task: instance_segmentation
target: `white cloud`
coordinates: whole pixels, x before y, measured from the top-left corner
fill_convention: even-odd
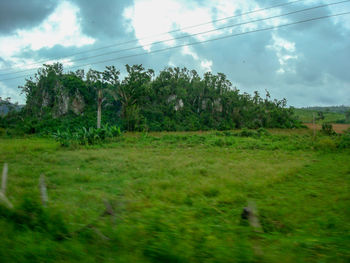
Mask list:
[[[211,73],[212,69],[212,66],[213,62],[208,60],[204,60],[202,61],[201,62],[201,66],[203,70],[207,72],[210,71]]]
[[[238,1],[224,0],[220,1],[220,4],[214,1],[209,1],[199,4],[195,2],[180,0],[135,0],[134,5],[126,9],[123,14],[124,18],[130,22],[127,31],[134,31],[136,38],[144,50],[151,51],[155,42],[167,40],[171,39],[175,36],[180,36],[184,34],[195,34],[212,30],[224,25],[234,25],[272,16],[280,14],[280,9],[258,11],[261,8],[256,1],[236,0]],[[197,40],[202,41],[207,40],[216,36],[248,31],[256,29],[263,25],[274,26],[281,24],[284,20],[280,18],[266,21],[260,23],[249,23],[239,26],[211,32],[194,36]],[[291,44],[281,39],[276,39],[275,42],[279,44],[274,46],[275,49],[283,48],[289,51],[293,48]],[[182,54],[190,55],[194,60],[198,60],[198,55],[191,49],[186,47],[181,49]],[[187,39],[182,39],[163,42],[164,45],[171,46],[186,43]],[[239,17],[239,13],[245,13],[253,10],[257,10],[257,12]],[[209,22],[222,19],[236,15],[234,18],[217,22]],[[205,24],[197,27],[192,27],[199,24]],[[283,61],[287,59],[282,57]],[[172,32],[176,30],[176,34]]]
[[[182,49],[182,54],[186,55],[190,55],[194,60],[198,60],[199,58],[197,54],[198,53],[196,53],[188,46],[184,46]]]
[[[14,67],[22,66],[21,64],[26,64],[31,63],[30,59],[21,59],[13,57],[25,49],[29,49],[36,51],[42,48],[51,48],[56,45],[61,45],[65,47],[75,46],[78,47],[94,43],[95,41],[93,38],[86,36],[82,33],[79,20],[77,16],[80,10],[75,6],[68,2],[62,2],[51,15],[38,26],[29,30],[17,30],[14,35],[4,37],[0,37],[0,57],[1,57],[14,63]]]
[[[143,47],[146,50],[150,51],[151,47],[149,44],[171,38],[171,34],[161,34],[167,32],[174,28],[173,19],[171,19],[171,15],[172,11],[177,10],[181,7],[180,4],[174,1],[163,1],[155,0],[147,1],[141,0],[135,2],[134,6],[126,9],[123,15],[127,19],[131,21],[131,25],[139,42]],[[167,45],[171,45],[175,43],[166,42]]]
[[[175,35],[193,34],[214,29],[214,25],[211,23],[197,27],[191,27],[191,26],[204,23],[212,20],[212,6],[204,5],[200,6],[194,3],[172,0],[165,1],[163,0],[136,0],[134,6],[126,9],[124,13],[124,17],[129,20],[137,38],[144,49],[150,51],[151,49],[150,45],[155,42],[170,39]],[[207,39],[211,36],[219,34],[218,32],[211,32],[211,33],[196,36],[197,39],[202,40]],[[167,41],[165,44],[169,46],[175,45],[175,41]],[[164,32],[179,30],[175,32],[166,33]]]
[[[291,42],[276,35],[278,34],[275,33],[273,34],[272,35],[272,39],[274,42],[273,46],[271,47],[273,48],[277,51],[281,52],[284,50],[288,52],[294,52],[295,50],[295,43],[293,42]]]
[[[295,73],[295,69],[293,67],[289,62],[292,60],[297,60],[299,55],[295,54],[296,50],[295,43],[287,40],[278,36],[277,33],[273,33],[272,38],[273,44],[266,46],[267,49],[270,49],[275,51],[280,65],[280,67],[276,72],[279,74],[283,74],[287,72]]]

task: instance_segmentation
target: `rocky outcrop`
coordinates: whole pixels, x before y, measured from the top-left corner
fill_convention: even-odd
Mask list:
[[[70,98],[67,92],[63,92],[57,96],[57,100],[56,102],[54,114],[56,118],[57,117],[62,116],[68,113],[69,108],[69,104]]]
[[[182,107],[183,109],[184,104],[182,99],[180,99],[180,101],[179,99],[174,107],[175,111],[177,111],[181,109]]]
[[[82,95],[81,96],[79,92],[76,92],[73,96],[68,94],[68,92],[63,92],[57,96],[57,98],[54,109],[53,113],[54,117],[59,117],[65,115],[71,111],[72,112],[77,115],[83,114],[86,104]]]
[[[208,107],[213,109],[214,110],[218,112],[222,112],[223,110],[223,108],[220,97],[219,99],[214,99],[216,100],[212,101],[208,99],[203,99],[202,102],[201,108],[202,110],[206,110]]]
[[[49,106],[51,102],[49,93],[47,92],[49,91],[44,90],[42,93],[42,109],[43,107],[47,107]]]
[[[60,117],[72,112],[77,115],[79,115],[83,113],[85,109],[86,105],[84,98],[78,90],[73,93],[59,83],[57,83],[54,88],[50,93],[46,88],[42,88],[41,95],[41,101],[38,101],[41,109],[41,113],[46,112],[49,110],[54,118]]]
[[[184,104],[182,99],[177,99],[177,96],[175,95],[170,95],[167,100],[168,103],[172,103],[171,102],[175,103],[174,108],[175,111],[177,111],[181,109],[182,107],[183,109]]]
[[[76,93],[71,103],[71,109],[74,113],[78,115],[83,113],[85,106],[85,102],[83,97],[77,92]]]
[[[215,110],[216,111],[218,112],[222,112],[223,108],[221,103],[221,99],[220,98],[215,100],[214,99],[213,106]]]

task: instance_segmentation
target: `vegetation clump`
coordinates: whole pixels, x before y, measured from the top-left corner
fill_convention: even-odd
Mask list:
[[[24,231],[28,230],[37,231],[43,233],[56,240],[61,240],[69,237],[68,228],[64,222],[62,217],[59,213],[55,212],[51,209],[46,209],[36,200],[32,198],[25,196],[23,200],[18,207],[14,209],[10,209],[0,205],[0,218],[4,219],[8,222],[12,224],[19,230]]]
[[[337,147],[341,149],[346,149],[346,148],[350,149],[350,128],[344,132],[340,137],[340,141],[339,139]]]
[[[73,144],[86,145],[91,145],[103,142],[111,138],[121,136],[121,131],[119,127],[106,125],[100,128],[96,128],[92,127],[88,128],[84,127],[77,129],[73,131],[62,131],[58,130],[57,132],[53,134],[54,138],[63,146],[69,146]]]
[[[263,99],[257,91],[253,96],[246,93],[241,93],[227,78],[223,73],[214,74],[207,72],[201,77],[196,71],[185,68],[171,67],[166,68],[155,75],[153,69],[146,69],[141,65],[126,66],[127,75],[124,79],[120,79],[120,71],[113,66],[108,67],[103,71],[89,70],[86,74],[82,69],[75,72],[64,72],[62,64],[58,63],[51,65],[44,65],[33,78],[27,79],[25,85],[19,87],[26,97],[26,105],[18,112],[14,111],[0,118],[0,127],[17,130],[27,134],[40,133],[49,134],[63,128],[77,129],[96,126],[100,129],[101,124],[118,125],[122,130],[133,131],[171,131],[226,130],[245,128],[255,129],[262,128],[287,128],[300,127],[301,123],[294,117],[294,109],[286,107],[287,103],[286,99],[278,100],[272,100],[268,91]]]
[[[333,128],[332,124],[328,123],[323,123],[322,125],[321,132],[326,135],[333,136],[331,135],[336,135],[336,133]]]

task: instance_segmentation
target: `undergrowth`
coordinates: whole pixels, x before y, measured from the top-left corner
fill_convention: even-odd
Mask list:
[[[66,148],[49,138],[30,137],[10,139],[0,138],[0,164],[7,162],[9,166],[9,174],[7,196],[14,205],[14,210],[0,207],[0,262],[7,262],[273,262],[312,262],[348,262],[350,258],[349,249],[349,184],[350,175],[349,152],[350,133],[328,136],[320,133],[314,138],[311,132],[298,130],[280,131],[259,129],[215,132],[171,133],[127,133],[112,139],[109,143],[73,148]],[[255,202],[262,231],[258,234],[241,215],[243,210],[251,201]],[[45,173],[49,199],[48,207],[42,207],[38,200],[38,175]],[[108,200],[110,207],[106,210],[104,200]]]
[[[96,128],[92,127],[88,128],[84,127],[77,129],[73,131],[62,131],[58,130],[53,136],[61,145],[66,147],[77,144],[80,145],[92,145],[100,143],[105,141],[111,138],[121,136],[121,131],[119,127],[106,125],[100,128]]]

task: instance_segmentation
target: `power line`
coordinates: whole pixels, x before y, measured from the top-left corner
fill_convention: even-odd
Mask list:
[[[202,41],[198,41],[190,43],[165,48],[148,52],[124,56],[106,60],[74,66],[67,69],[69,70],[81,67],[89,66],[102,63],[114,61],[122,59],[134,57],[145,55],[149,55],[154,53],[158,53],[187,46],[191,46],[206,43],[238,36],[254,33],[272,30],[275,29],[304,23],[334,17],[350,14],[350,12],[345,12],[341,13],[307,19],[275,26],[259,29],[238,33],[206,40]],[[24,77],[32,76],[30,75],[24,75],[17,77],[9,78],[0,80],[1,81],[16,79]]]
[[[93,49],[91,49],[84,51],[73,53],[73,54],[61,57],[53,57],[46,59],[40,60],[37,62],[29,64],[23,64],[19,66],[30,66],[40,64],[44,62],[48,62],[52,60],[58,60],[67,58],[82,54],[100,50],[108,48],[120,46],[131,43],[138,42],[138,41],[152,38],[181,31],[210,24],[242,16],[259,12],[264,11],[275,8],[289,5],[304,1],[306,0],[295,0],[297,1],[293,1],[285,3],[279,4],[264,8],[254,10],[235,15],[222,18],[198,24],[185,27],[154,35],[138,39],[135,39],[120,43],[113,44]],[[4,68],[6,69],[2,69],[2,71],[11,70],[13,70],[13,68]],[[3,73],[2,75],[9,74],[13,74],[11,73]],[[12,73],[15,74],[16,72]]]
[[[87,57],[79,58],[68,61],[73,62],[82,61],[103,56],[119,53],[126,51],[134,50],[142,48],[146,46],[152,46],[152,45],[164,43],[180,39],[188,38],[213,32],[229,28],[236,27],[252,23],[254,23],[286,16],[298,13],[312,10],[349,2],[350,0],[345,0],[343,1],[316,6],[299,10],[293,11],[286,13],[265,18],[258,19],[240,23],[232,25],[229,25],[213,29],[192,34],[187,34],[182,36],[171,38],[165,40],[153,42],[149,43],[145,45],[141,45],[134,47],[117,50]],[[6,73],[0,74],[0,76],[12,75],[15,74],[36,70],[41,67],[26,69],[10,73]]]

